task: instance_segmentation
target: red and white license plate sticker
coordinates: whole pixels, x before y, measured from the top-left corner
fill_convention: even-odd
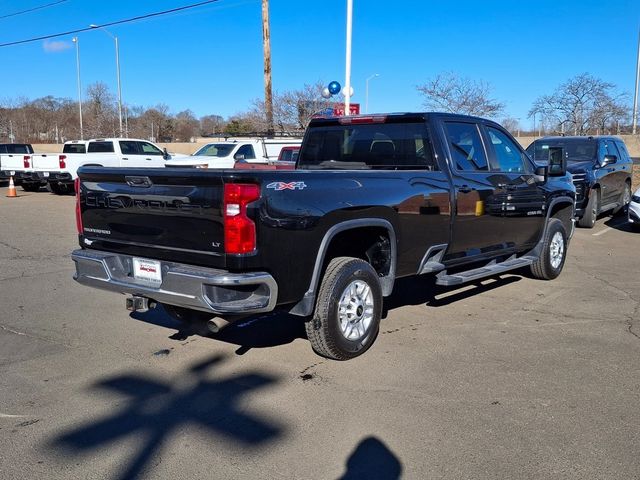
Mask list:
[[[159,261],[137,258],[133,258],[133,275],[135,279],[141,280],[159,285],[162,283],[161,263]]]

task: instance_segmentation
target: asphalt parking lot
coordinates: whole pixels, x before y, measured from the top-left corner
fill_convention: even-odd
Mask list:
[[[5,198],[7,188],[0,191],[0,479],[248,478],[353,479],[517,478],[635,479],[640,478],[640,234],[629,230],[621,217],[602,217],[593,230],[576,230],[563,275],[549,283],[513,273],[459,289],[436,289],[430,279],[402,280],[385,306],[386,314],[377,343],[365,355],[349,362],[326,361],[312,352],[298,318],[278,313],[244,320],[214,338],[183,330],[160,310],[131,315],[124,309],[124,297],[83,287],[72,281],[73,266],[68,253],[77,246],[73,197],[19,191],[20,198]]]

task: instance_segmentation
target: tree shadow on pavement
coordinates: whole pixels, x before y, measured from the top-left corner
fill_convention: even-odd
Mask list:
[[[103,450],[109,445],[133,436],[140,438],[139,447],[116,477],[123,480],[137,478],[146,468],[153,457],[178,429],[191,425],[209,434],[213,439],[254,447],[273,441],[283,434],[283,427],[272,420],[261,419],[245,408],[239,409],[239,404],[245,404],[248,397],[258,390],[274,385],[278,379],[256,372],[249,372],[239,376],[220,378],[211,375],[211,369],[222,362],[223,356],[215,356],[182,372],[172,380],[155,379],[140,375],[122,375],[98,382],[93,388],[99,391],[107,391],[121,395],[124,399],[124,406],[112,415],[95,421],[63,434],[51,441],[53,447],[72,454],[79,454],[93,450]]]
[[[346,472],[337,480],[396,480],[400,478],[402,471],[402,465],[400,461],[386,445],[381,441],[374,437],[368,437],[360,442],[348,459],[346,465]]]
[[[382,318],[386,318],[390,311],[408,305],[425,305],[429,307],[442,307],[467,298],[520,281],[525,275],[525,271],[515,270],[501,276],[489,277],[476,282],[471,282],[455,287],[443,287],[436,284],[436,279],[434,275],[401,278],[396,281],[392,295],[385,299]]]

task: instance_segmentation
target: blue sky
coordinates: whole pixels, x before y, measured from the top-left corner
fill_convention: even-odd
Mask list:
[[[369,82],[369,111],[423,111],[422,98],[415,87],[441,72],[449,71],[492,84],[493,96],[507,105],[505,114],[520,119],[524,128],[532,125],[526,114],[536,97],[549,93],[572,76],[585,72],[617,85],[620,91],[628,93],[630,106],[633,96],[640,17],[640,0],[579,1],[575,0],[502,1],[354,0],[352,67],[353,102],[365,103],[365,78],[377,72],[380,76]],[[227,117],[247,109],[252,99],[263,96],[263,77],[260,0],[221,0],[215,4],[164,17],[111,27],[110,32],[119,37],[123,102],[132,105],[150,106],[163,102],[175,113],[190,108],[196,115],[217,114]],[[304,83],[344,81],[346,0],[270,0],[274,91],[300,89]],[[35,98],[50,95],[76,99],[76,58],[70,35],[44,42],[0,48],[0,99]],[[69,0],[49,8],[0,20],[0,43],[81,28],[188,4],[197,0]],[[116,93],[114,42],[102,31],[79,33],[82,86],[103,80]],[[0,16],[46,4],[54,0],[0,0]]]

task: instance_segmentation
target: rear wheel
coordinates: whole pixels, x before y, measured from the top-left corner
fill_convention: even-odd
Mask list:
[[[578,226],[585,228],[593,228],[596,222],[597,217],[599,213],[600,203],[600,193],[599,189],[592,189],[584,214],[578,221]]]
[[[561,272],[565,262],[567,251],[567,235],[563,224],[558,218],[552,218],[549,221],[545,234],[542,252],[536,262],[531,265],[531,270],[532,274],[535,278],[549,280],[556,278]]]
[[[631,187],[630,183],[626,180],[623,191],[621,194],[619,202],[620,206],[615,209],[613,213],[615,214],[621,211],[626,212],[628,205],[631,200]]]
[[[313,318],[305,323],[307,335],[315,352],[325,357],[337,360],[346,360],[359,356],[371,347],[378,334],[382,308],[382,295],[377,273],[370,264],[360,259],[349,257],[340,257],[331,260],[322,281]]]

